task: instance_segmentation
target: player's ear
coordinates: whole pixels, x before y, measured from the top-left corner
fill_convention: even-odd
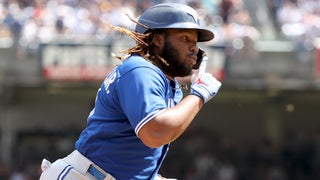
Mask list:
[[[164,34],[162,33],[155,33],[152,41],[152,44],[156,47],[160,49],[162,49],[162,48],[164,45]]]

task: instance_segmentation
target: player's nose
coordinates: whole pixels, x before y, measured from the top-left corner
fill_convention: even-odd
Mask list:
[[[191,46],[190,50],[193,54],[197,54],[199,49],[196,44],[195,44]]]

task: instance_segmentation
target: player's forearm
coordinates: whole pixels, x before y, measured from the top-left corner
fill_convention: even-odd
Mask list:
[[[181,102],[174,107],[166,110],[150,121],[140,130],[139,135],[141,139],[147,146],[152,147],[158,147],[162,145],[167,144],[173,141],[181,135],[187,128],[200,110],[203,105],[203,101],[199,97],[192,95],[188,95],[190,96],[185,97]]]
[[[168,113],[164,115],[168,118],[168,124],[172,124],[172,134],[175,134],[172,139],[174,140],[184,132],[193,120],[202,107],[203,103],[202,99],[196,96],[192,95],[188,95],[178,104],[172,108],[168,109]]]

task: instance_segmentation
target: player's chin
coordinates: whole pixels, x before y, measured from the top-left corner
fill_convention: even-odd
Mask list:
[[[184,71],[181,71],[180,76],[180,77],[184,77],[189,76],[193,74],[193,69],[192,68],[188,68],[188,70],[186,67]]]
[[[173,73],[175,77],[183,77],[188,76],[192,74],[192,64],[174,64],[176,65],[172,66],[172,71],[175,73]]]

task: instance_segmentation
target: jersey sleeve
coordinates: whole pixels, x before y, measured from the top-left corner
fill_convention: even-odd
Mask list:
[[[118,88],[119,102],[132,127],[137,135],[142,126],[162,111],[167,108],[166,95],[167,84],[165,76],[156,71],[156,70],[149,67],[138,67],[122,75],[118,80]]]

